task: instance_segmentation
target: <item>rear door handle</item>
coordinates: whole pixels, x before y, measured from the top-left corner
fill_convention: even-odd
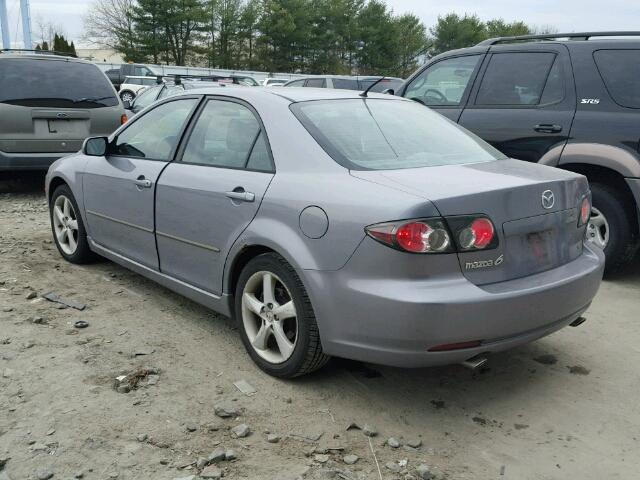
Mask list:
[[[243,188],[239,187],[231,191],[225,192],[226,196],[231,199],[244,202],[254,202],[255,198],[255,194],[250,192],[246,192]]]
[[[562,131],[562,127],[561,125],[551,124],[537,124],[539,125],[535,125],[534,130],[538,132],[545,133],[558,133]]]
[[[145,176],[139,176],[134,182],[135,185],[141,188],[149,188],[152,186],[152,182],[144,177]]]

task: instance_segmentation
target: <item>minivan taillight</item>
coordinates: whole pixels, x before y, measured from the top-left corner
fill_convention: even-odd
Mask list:
[[[450,235],[446,226],[442,219],[436,218],[430,219],[421,219],[405,221],[383,223],[369,226],[365,228],[367,234],[382,243],[395,249],[413,253],[449,253],[453,251]]]

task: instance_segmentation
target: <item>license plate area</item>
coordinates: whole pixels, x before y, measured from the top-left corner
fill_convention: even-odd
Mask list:
[[[548,229],[546,230],[537,232],[533,232],[526,235],[526,243],[528,243],[530,259],[537,267],[551,265],[551,251],[553,247],[554,239],[557,233],[555,229]]]
[[[48,119],[47,124],[49,133],[56,134],[68,134],[73,133],[76,129],[76,127],[77,121],[72,120],[56,119]]]

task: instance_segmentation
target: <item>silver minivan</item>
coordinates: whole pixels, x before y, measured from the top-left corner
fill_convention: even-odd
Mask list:
[[[85,138],[98,135],[108,135],[127,120],[124,108],[111,83],[95,64],[75,58],[52,54],[21,53],[0,51],[0,170],[45,170],[58,158],[79,151]]]

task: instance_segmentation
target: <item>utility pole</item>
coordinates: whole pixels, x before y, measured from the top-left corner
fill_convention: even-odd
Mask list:
[[[30,50],[33,48],[31,32],[31,26],[30,11],[29,0],[20,0],[20,3],[22,22],[23,39],[24,45],[24,49]],[[1,1],[6,2],[6,0]]]
[[[7,49],[11,49],[9,29],[8,14],[7,9],[6,0],[0,0],[0,29],[2,34],[2,38],[3,48]]]

